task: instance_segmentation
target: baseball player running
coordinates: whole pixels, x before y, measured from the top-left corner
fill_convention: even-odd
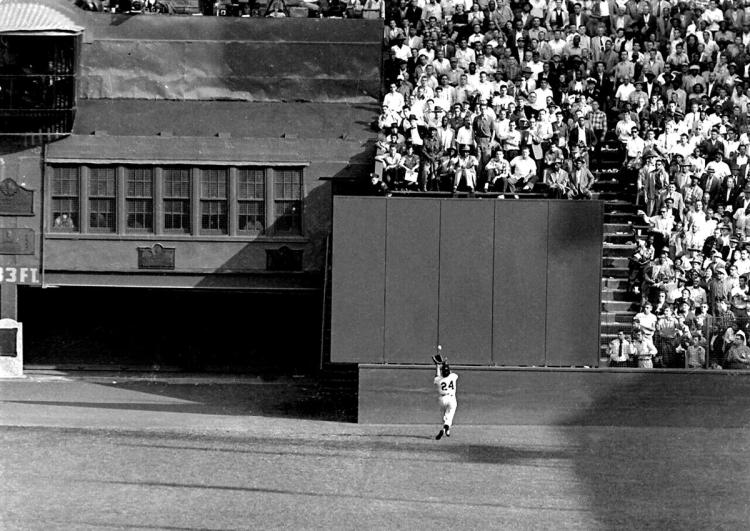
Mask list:
[[[436,368],[436,374],[434,381],[438,391],[440,405],[442,410],[443,426],[436,436],[437,441],[441,439],[443,435],[450,437],[450,429],[457,406],[456,393],[457,388],[456,383],[458,375],[452,372],[446,360],[443,359],[439,353],[433,358]]]

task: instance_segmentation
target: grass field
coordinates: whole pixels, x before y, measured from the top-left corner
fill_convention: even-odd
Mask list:
[[[1,529],[417,529],[747,529],[750,517],[750,428],[563,426],[463,426],[458,422],[451,438],[434,441],[437,426],[362,425],[313,418],[293,419],[267,407],[253,410],[260,394],[288,401],[289,389],[240,383],[222,386],[211,393],[195,383],[195,401],[184,388],[180,393],[146,392],[147,387],[69,381],[0,383],[0,476],[3,486]],[[235,399],[233,408],[214,407],[227,392]]]

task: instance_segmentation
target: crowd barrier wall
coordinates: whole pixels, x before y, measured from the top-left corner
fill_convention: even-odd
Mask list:
[[[457,386],[458,407],[455,418],[455,435],[460,436],[460,425],[557,425],[630,426],[634,427],[669,426],[710,428],[729,427],[746,427],[750,421],[750,372],[653,369],[496,368],[453,366],[458,375]],[[415,366],[359,365],[358,422],[370,424],[441,424],[441,414],[433,381],[435,374],[433,367]]]

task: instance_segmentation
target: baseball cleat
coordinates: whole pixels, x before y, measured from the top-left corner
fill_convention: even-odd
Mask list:
[[[435,438],[436,440],[440,440],[442,437],[444,433],[444,431],[442,428],[438,433]]]
[[[448,437],[450,437],[450,426],[446,425],[445,425],[443,430],[441,430],[441,432],[444,431],[445,435]]]

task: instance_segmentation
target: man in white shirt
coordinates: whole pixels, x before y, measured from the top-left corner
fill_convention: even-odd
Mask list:
[[[520,189],[524,191],[531,191],[537,179],[537,166],[535,162],[529,155],[530,151],[528,145],[521,146],[521,154],[513,158],[510,162],[512,173],[510,177],[505,180],[503,191],[514,192]]]
[[[396,84],[391,82],[390,88],[390,92],[385,95],[383,102],[383,106],[387,106],[389,110],[395,113],[401,112],[404,106],[405,102],[403,94],[400,93]]]

